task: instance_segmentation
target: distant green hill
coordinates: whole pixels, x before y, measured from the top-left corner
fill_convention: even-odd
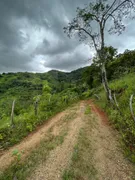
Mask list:
[[[83,78],[83,73],[86,68],[81,69],[77,70],[70,73],[66,72],[56,71],[58,70],[52,70],[46,73],[31,73],[27,72],[9,73],[4,73],[0,75],[0,148],[5,148],[14,144],[20,141],[24,137],[31,131],[35,129],[37,125],[42,123],[47,120],[51,116],[62,110],[70,104],[80,98],[81,94],[86,88],[82,86]],[[15,99],[14,119],[15,127],[14,129],[11,125],[10,118],[11,114],[12,104]],[[35,110],[35,102],[39,100],[37,107],[37,116]]]
[[[82,68],[77,70],[70,72],[72,73],[63,72],[55,70],[52,70],[46,73],[31,73],[27,72],[11,73],[4,73],[0,75],[0,96],[4,96],[5,94],[15,96],[20,95],[20,92],[27,90],[28,92],[33,91],[32,93],[37,94],[39,94],[41,91],[43,83],[43,81],[47,80],[49,83],[49,84],[55,92],[59,92],[65,89],[64,86],[68,87],[69,86],[73,83],[81,82],[83,73],[84,72],[86,68]]]

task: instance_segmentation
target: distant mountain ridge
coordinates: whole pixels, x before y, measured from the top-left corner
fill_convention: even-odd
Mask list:
[[[54,91],[59,92],[71,86],[71,84],[80,82],[82,79],[83,74],[87,67],[85,67],[73,71],[71,72],[64,72],[57,70],[52,70],[48,72],[42,73],[38,73],[24,72],[10,73],[12,72],[0,74],[0,96],[5,96],[5,93],[11,95],[11,94],[16,96],[18,93],[18,96],[21,91],[27,91],[31,93],[31,91],[33,91],[32,93],[37,92],[36,94],[40,93],[43,86],[43,82],[47,80]],[[11,92],[12,90],[12,94]]]

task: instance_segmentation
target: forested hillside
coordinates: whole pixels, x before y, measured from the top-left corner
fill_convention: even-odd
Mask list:
[[[128,50],[124,50],[126,51],[122,54],[119,54],[114,58],[110,60],[109,59],[106,66],[107,70],[107,77],[109,81],[112,80],[120,78],[122,76],[127,74],[131,72],[135,72],[135,50],[132,51]],[[101,83],[101,78],[100,67],[95,64],[97,63],[93,63],[90,67],[88,67],[84,73],[84,76],[86,81],[90,88],[96,87],[100,85]]]
[[[54,70],[46,73],[27,73],[29,72],[21,73],[4,73],[0,75],[0,139],[1,143],[0,148],[5,148],[14,144],[18,142],[25,136],[36,128],[36,126],[42,123],[47,120],[51,116],[52,116],[58,112],[61,111],[71,103],[74,102],[80,98],[83,91],[85,91],[86,86],[82,87],[82,77],[83,71],[87,68],[83,68],[70,73],[66,73]],[[11,113],[12,105],[15,100],[15,104],[12,116]]]

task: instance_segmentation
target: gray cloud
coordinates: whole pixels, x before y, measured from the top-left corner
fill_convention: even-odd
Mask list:
[[[58,1],[52,0],[1,0],[0,3],[0,72],[15,71],[39,71],[37,72],[45,71],[49,69],[57,69],[70,71],[83,66],[88,65],[88,58],[92,56],[92,51],[90,51],[89,47],[83,45],[76,39],[68,39],[63,32],[63,27],[67,25],[68,21],[72,20],[75,15],[77,6],[83,7],[85,4],[89,3],[89,0],[56,0]],[[117,37],[111,36],[107,36],[106,43],[118,48],[121,52],[126,48],[133,49],[135,45],[134,36],[134,23],[128,23],[128,29],[124,32],[122,36]]]
[[[91,63],[90,62],[89,60],[92,56],[93,55],[89,53],[89,49],[88,47],[83,45],[80,45],[78,46],[72,51],[62,53],[52,56],[49,61],[47,60],[45,60],[44,65],[49,68],[58,69],[66,71],[68,70],[68,71],[76,69],[80,67],[83,67]],[[86,54],[89,55],[89,58],[86,58]],[[82,51],[81,53],[79,52]]]
[[[1,58],[0,65],[0,72],[3,72],[1,71],[5,72],[5,70],[12,71],[25,71],[32,70],[28,63],[32,61],[31,57],[23,52],[18,52],[13,50],[12,52],[11,50],[7,51],[9,50],[5,51],[7,50],[3,51],[3,53],[0,53],[0,60]]]
[[[41,54],[53,56],[53,55],[62,54],[66,52],[70,52],[74,50],[78,44],[78,42],[76,41],[72,41],[72,44],[71,42],[68,38],[66,41],[64,37],[63,39],[58,39],[54,42],[52,42],[52,43],[45,39],[44,39],[42,44],[36,48],[36,52],[34,53],[39,54]]]

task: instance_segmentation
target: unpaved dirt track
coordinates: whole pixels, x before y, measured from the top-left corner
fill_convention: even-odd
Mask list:
[[[36,170],[29,179],[30,180],[57,180],[61,179],[62,174],[65,169],[69,164],[71,159],[75,143],[76,144],[79,131],[81,127],[83,127],[84,109],[85,108],[84,103],[81,103],[79,109],[78,114],[77,112],[78,117],[72,120],[72,121],[69,126],[69,129],[68,134],[65,139],[62,145],[58,146],[56,149],[51,152],[49,157],[46,162],[42,163]]]
[[[94,102],[89,101],[89,103],[93,112],[94,117],[92,118],[96,119],[95,125],[92,129],[91,138],[92,142],[92,146],[95,150],[94,158],[95,162],[96,168],[98,171],[98,179],[101,180],[133,180],[133,173],[132,175],[133,170],[133,166],[126,160],[125,159],[121,151],[120,145],[119,144],[119,140],[117,132],[109,126],[108,125],[106,114],[101,110],[92,103]]]
[[[35,147],[37,148],[40,143],[46,136],[49,130],[51,130],[51,133],[55,136],[59,135],[60,131],[68,126],[68,130],[63,143],[50,152],[46,160],[41,162],[31,174],[28,180],[61,180],[64,170],[69,167],[72,159],[72,154],[75,146],[77,142],[80,129],[85,127],[87,118],[92,124],[90,140],[92,144],[92,148],[94,151],[93,158],[95,163],[95,167],[97,170],[97,176],[98,180],[133,180],[133,165],[126,160],[123,155],[119,146],[119,136],[117,132],[109,125],[107,117],[103,111],[96,106],[94,104],[92,101],[82,101],[76,105],[57,115],[48,122],[41,127],[35,132],[30,135],[26,138],[19,144],[11,148],[7,151],[4,151],[0,158],[0,170],[3,170],[9,166],[12,162],[14,160],[12,156],[12,150],[17,149],[24,152],[22,159],[26,158]],[[85,110],[87,106],[91,106],[92,113],[85,116]],[[70,115],[70,119],[67,123],[63,118]],[[74,117],[73,114],[77,114]],[[87,178],[83,180],[88,180]]]
[[[3,152],[2,153],[0,157],[0,171],[2,171],[8,167],[12,162],[14,159],[14,157],[12,155],[13,150],[17,149],[19,152],[23,152],[21,159],[23,159],[28,156],[32,149],[33,150],[38,145],[45,136],[48,130],[53,126],[58,123],[61,119],[63,117],[66,115],[67,111],[63,111],[65,112],[60,113],[55,116],[49,121],[46,123],[36,131],[32,133],[27,137],[20,143],[19,144],[14,146],[8,150]]]

